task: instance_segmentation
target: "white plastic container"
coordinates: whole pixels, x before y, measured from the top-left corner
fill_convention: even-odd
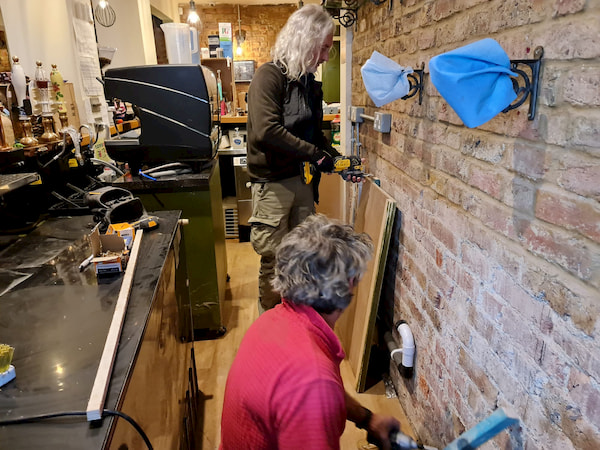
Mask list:
[[[180,23],[164,23],[160,25],[164,33],[167,55],[169,64],[192,64],[192,53],[193,51],[189,24]],[[197,42],[195,42],[196,51],[197,53]]]

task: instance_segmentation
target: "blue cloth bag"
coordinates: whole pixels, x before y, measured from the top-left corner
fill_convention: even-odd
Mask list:
[[[431,58],[429,64],[430,76],[432,82],[440,94],[453,109],[467,127],[474,128],[490,120],[512,103],[517,97],[513,87],[511,76],[518,77],[515,73],[510,70],[510,59],[500,45],[493,39],[487,38]]]
[[[366,90],[370,97],[378,108],[408,94],[410,86],[407,75],[413,72],[412,67],[404,68],[392,60],[374,50],[371,56],[361,68],[361,73]]]

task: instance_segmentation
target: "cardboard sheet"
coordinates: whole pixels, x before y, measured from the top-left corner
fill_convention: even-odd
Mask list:
[[[373,257],[368,265],[367,271],[358,285],[352,302],[340,319],[336,327],[336,331],[342,343],[355,380],[354,384],[357,392],[364,392],[372,339],[375,327],[376,317],[382,286],[384,271],[396,210],[395,200],[374,183],[370,178],[362,186],[354,226],[356,231],[365,232],[372,238],[374,246]]]

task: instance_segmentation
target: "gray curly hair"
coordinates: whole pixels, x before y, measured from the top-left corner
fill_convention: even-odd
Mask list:
[[[327,37],[333,33],[334,26],[332,18],[319,4],[308,4],[299,9],[292,14],[278,35],[275,44],[271,50],[271,55],[274,62],[283,67],[285,75],[291,80],[298,80],[309,72],[309,69],[317,63],[320,48]]]
[[[353,286],[363,275],[373,250],[372,242],[368,234],[355,232],[351,226],[342,224],[319,214],[311,216],[285,236],[276,252],[275,275],[272,284],[282,297],[291,302],[311,306],[320,313],[330,313],[336,310],[343,310],[351,303]]]

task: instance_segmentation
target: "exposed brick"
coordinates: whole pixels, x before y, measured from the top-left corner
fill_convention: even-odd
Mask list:
[[[493,403],[498,395],[498,391],[496,387],[491,384],[488,377],[485,372],[471,357],[464,349],[460,349],[459,354],[459,363],[468,376],[475,385],[481,395],[485,398],[487,403]]]
[[[595,13],[591,13],[584,16],[583,20],[576,20],[572,18],[560,22],[560,26],[549,26],[535,36],[535,42],[544,42],[544,58],[550,59],[569,60],[575,58],[587,59],[600,57],[600,37],[597,31],[600,27],[600,17]]]
[[[504,143],[483,139],[483,136],[476,134],[469,134],[463,140],[462,153],[490,163],[496,163],[502,160],[506,148]]]
[[[575,155],[569,154],[564,157],[561,162],[561,166],[558,170],[557,181],[558,185],[563,188],[580,195],[593,198],[600,202],[600,183],[597,182],[600,178],[600,165],[597,159],[592,158],[588,158],[583,155]]]
[[[516,141],[512,150],[511,159],[508,166],[529,178],[535,180],[541,179],[546,172],[546,150],[545,146],[539,144],[523,141]]]
[[[431,351],[419,353],[418,372],[422,388],[402,382],[405,392],[398,395],[402,404],[414,409],[415,428],[425,442],[444,447],[462,429],[471,427],[488,408],[503,407],[521,419],[519,427],[498,437],[489,448],[562,449],[597,449],[599,427],[597,390],[600,365],[597,336],[600,331],[600,266],[596,220],[600,193],[600,157],[598,72],[600,53],[600,5],[582,0],[488,0],[425,2],[411,0],[395,8],[392,16],[372,5],[360,9],[375,15],[357,26],[353,64],[364,63],[374,48],[381,48],[402,65],[413,64],[488,36],[497,40],[512,60],[531,58],[537,45],[544,48],[540,93],[535,120],[527,120],[527,103],[474,129],[467,128],[426,77],[423,105],[413,99],[386,104],[382,110],[393,113],[394,125],[389,137],[375,134],[370,123],[361,127],[361,140],[376,157],[369,165],[382,175],[403,214],[403,268],[397,275],[396,308],[411,323],[418,323],[418,342],[427,342]],[[592,376],[590,395],[574,400],[565,388],[574,370]],[[352,101],[365,101],[373,112],[355,68]],[[469,356],[476,371],[468,371],[457,357],[459,349]],[[481,378],[489,382],[489,396],[477,391]]]
[[[558,16],[577,13],[583,10],[585,6],[586,2],[585,0],[556,0],[554,8],[554,15]]]
[[[538,190],[536,205],[536,216],[541,219],[570,230],[575,230],[595,241],[600,244],[600,208],[597,202],[588,200],[575,195],[569,195],[559,190],[549,187]]]
[[[585,116],[581,115],[573,118],[571,144],[578,146],[585,146],[595,148],[600,148],[600,114],[590,114]]]
[[[600,67],[586,67],[584,68],[579,68],[568,73],[565,81],[564,92],[565,101],[574,105],[600,106]]]
[[[528,248],[536,254],[546,259],[559,265],[583,279],[588,280],[592,280],[595,275],[594,270],[594,260],[595,248],[590,246],[585,240],[578,238],[572,234],[561,230],[552,228],[539,223],[531,222],[527,228],[523,230],[522,236]]]

